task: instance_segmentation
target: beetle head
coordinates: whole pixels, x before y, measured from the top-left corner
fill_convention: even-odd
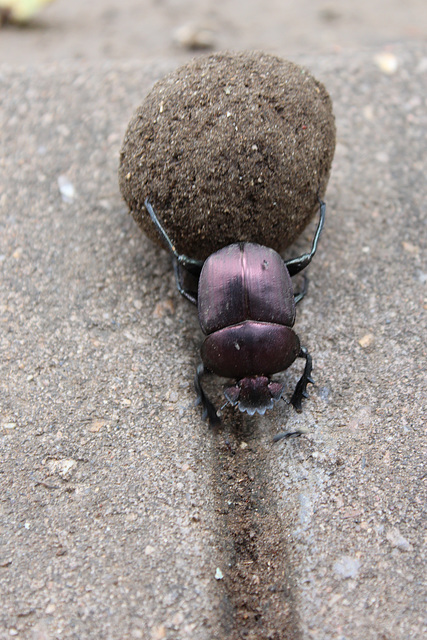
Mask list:
[[[278,401],[282,395],[285,385],[277,382],[271,381],[267,376],[253,376],[240,379],[236,384],[224,388],[224,394],[229,403],[235,406],[237,405],[240,411],[253,415],[257,412],[263,416],[268,409],[273,407],[275,401]]]

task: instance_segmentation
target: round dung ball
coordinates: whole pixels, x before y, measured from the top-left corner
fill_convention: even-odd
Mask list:
[[[274,56],[259,52],[229,53],[225,52],[197,58],[168,75],[155,84],[129,123],[120,155],[119,181],[122,194],[134,218],[150,238],[163,244],[145,208],[144,202],[147,197],[178,252],[197,259],[204,259],[223,246],[239,241],[256,242],[280,251],[288,247],[302,231],[318,209],[318,195],[322,197],[326,189],[335,148],[335,126],[331,100],[324,86],[302,67]]]

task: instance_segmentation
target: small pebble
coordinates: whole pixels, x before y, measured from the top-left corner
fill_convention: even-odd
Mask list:
[[[76,460],[70,459],[62,459],[60,460],[50,460],[47,465],[49,470],[51,474],[57,474],[65,480],[69,478],[73,469],[75,468],[77,464]]]
[[[158,318],[162,318],[166,315],[174,315],[175,311],[173,300],[169,298],[161,301],[156,304],[153,310],[153,316]]]
[[[374,60],[379,69],[385,74],[390,75],[394,74],[397,70],[398,66],[398,59],[393,53],[389,52],[381,52],[374,57]]]
[[[360,566],[360,561],[356,558],[348,556],[342,556],[333,566],[333,570],[336,574],[345,579],[351,578],[355,578],[359,570]]]
[[[59,189],[63,202],[68,203],[72,203],[74,200],[76,195],[75,190],[73,185],[66,176],[60,175],[57,180]]]
[[[12,430],[16,428],[17,427],[17,423],[15,422],[8,422],[3,424],[3,428],[7,430]]]
[[[151,629],[151,636],[152,640],[162,640],[167,637],[166,636],[166,630],[165,626],[161,625],[160,626],[156,626]]]
[[[386,535],[387,540],[393,547],[397,548],[402,551],[408,551],[410,548],[410,544],[408,540],[401,534],[397,528],[392,528]]]
[[[372,333],[368,333],[363,336],[358,342],[359,344],[362,348],[366,348],[372,345],[374,341],[374,336]]]
[[[413,255],[418,255],[420,251],[419,247],[409,242],[403,241],[402,244],[403,249],[407,252]]]
[[[89,431],[93,433],[97,433],[107,424],[105,420],[99,419],[93,419],[88,428]]]
[[[174,32],[174,36],[173,38],[175,43],[184,48],[189,50],[208,49],[213,48],[215,43],[213,30],[207,26],[195,23],[190,23],[181,26]]]

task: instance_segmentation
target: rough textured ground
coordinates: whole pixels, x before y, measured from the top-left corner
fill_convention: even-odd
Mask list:
[[[119,149],[129,117],[156,79],[174,67],[176,60],[153,63],[60,63],[23,69],[8,65],[1,68],[0,299],[0,637],[30,640],[52,638],[228,639],[417,640],[425,637],[425,372],[426,298],[425,149],[427,48],[409,43],[389,48],[390,58],[377,58],[382,48],[314,56],[293,55],[329,88],[337,117],[338,145],[327,195],[328,219],[310,275],[310,291],[298,309],[297,332],[314,357],[315,384],[300,416],[284,403],[263,418],[249,418],[224,409],[222,430],[211,434],[193,404],[192,379],[201,337],[193,307],[178,297],[168,257],[140,233],[121,200],[117,182]],[[271,444],[275,432],[302,427],[309,431],[303,438]],[[313,231],[310,227],[288,255],[305,251]],[[212,378],[208,391],[221,403],[221,382]],[[283,376],[291,390],[298,376],[297,365]],[[25,32],[12,32],[19,43]]]
[[[128,60],[132,58],[142,61],[174,58],[180,62],[189,60],[188,46],[193,42],[210,42],[215,50],[234,49],[260,49],[294,59],[296,55],[310,55],[314,56],[373,47],[378,49],[396,42],[414,43],[427,40],[427,7],[424,0],[360,0],[356,3],[338,0],[178,0],[92,0],[56,0],[35,19],[34,28],[5,30],[0,37],[0,60],[23,65],[73,58],[82,61]]]

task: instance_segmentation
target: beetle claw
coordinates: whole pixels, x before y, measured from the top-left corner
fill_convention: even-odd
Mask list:
[[[301,413],[302,411],[302,405],[301,400],[295,400],[291,399],[291,403],[296,411],[296,412]]]
[[[206,371],[202,363],[197,368],[194,384],[197,396],[195,403],[197,405],[201,404],[203,408],[202,413],[202,419],[204,420],[208,419],[211,427],[218,426],[221,422],[214,405],[207,396],[204,391],[201,384],[201,377]]]

